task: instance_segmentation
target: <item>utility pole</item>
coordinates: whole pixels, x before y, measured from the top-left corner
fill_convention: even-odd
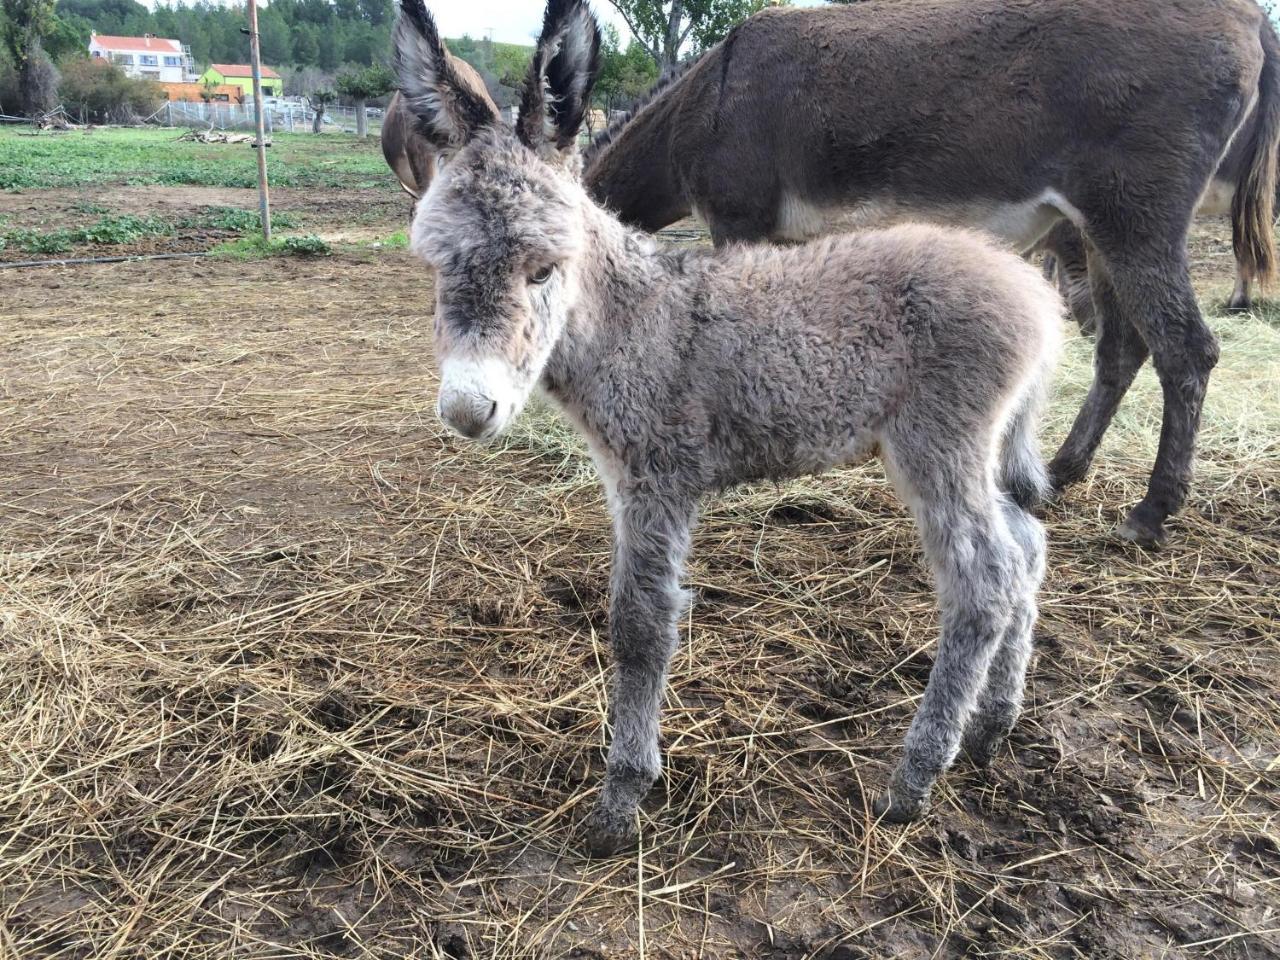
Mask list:
[[[261,80],[261,69],[257,9],[256,0],[247,0],[251,59],[251,68],[256,125],[256,144],[261,224],[264,238],[268,243],[271,238],[271,230],[268,183],[265,151],[266,147]]]

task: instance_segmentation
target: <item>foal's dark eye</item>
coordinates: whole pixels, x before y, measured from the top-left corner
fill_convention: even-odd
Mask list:
[[[536,271],[528,277],[529,283],[540,285],[545,283],[550,279],[553,269],[550,265]]]

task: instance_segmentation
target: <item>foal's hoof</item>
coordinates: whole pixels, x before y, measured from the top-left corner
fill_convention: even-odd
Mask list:
[[[980,770],[985,770],[992,764],[1005,738],[1003,734],[993,736],[977,737],[966,737],[962,744],[962,750],[972,766]]]
[[[609,857],[622,852],[635,845],[638,837],[633,814],[625,815],[596,807],[585,822],[585,838],[588,851],[593,857]]]
[[[1133,510],[1117,530],[1118,536],[1141,547],[1154,548],[1164,544],[1168,536],[1161,519],[1145,516],[1141,505]]]
[[[891,824],[905,824],[920,818],[928,807],[928,796],[914,798],[891,789],[876,798],[873,803],[873,812],[878,819]]]

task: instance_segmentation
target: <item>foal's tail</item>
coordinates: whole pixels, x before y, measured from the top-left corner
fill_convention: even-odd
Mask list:
[[[1277,256],[1273,233],[1274,209],[1277,174],[1277,146],[1280,142],[1280,43],[1272,26],[1264,16],[1260,36],[1264,57],[1258,87],[1257,114],[1245,152],[1245,160],[1240,171],[1232,204],[1233,248],[1242,276],[1266,284],[1275,274]]]
[[[998,486],[1026,511],[1049,498],[1052,488],[1047,468],[1041,455],[1037,435],[1058,355],[1064,311],[1062,301],[1057,292],[1037,278],[1036,286],[1024,292],[1031,295],[1030,311],[1038,322],[1039,349],[1031,371],[1021,385],[1001,437],[997,478]]]
[[[1035,377],[1018,401],[1004,431],[1000,453],[998,484],[1023,510],[1030,510],[1046,499],[1051,491],[1051,484],[1045,463],[1041,455],[1037,438],[1037,429],[1045,398],[1048,375]]]

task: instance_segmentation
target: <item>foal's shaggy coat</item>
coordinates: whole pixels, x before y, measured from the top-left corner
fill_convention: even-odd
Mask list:
[[[974,234],[916,225],[829,239],[795,247],[669,252],[590,201],[578,180],[575,139],[598,63],[597,25],[582,0],[550,0],[516,131],[508,130],[452,77],[432,20],[419,0],[406,0],[397,32],[397,62],[405,98],[448,159],[420,205],[412,230],[412,248],[437,268],[436,346],[441,367],[440,415],[458,431],[476,439],[499,433],[540,385],[587,437],[608,493],[616,533],[610,623],[615,670],[607,776],[588,831],[593,850],[610,851],[634,837],[637,806],[660,772],[659,708],[684,596],[679,586],[699,496],[740,482],[817,472],[879,454],[918,521],[939,591],[943,628],[933,673],[879,812],[901,821],[920,813],[935,780],[963,746],[980,761],[990,758],[1019,712],[1044,557],[1043,530],[1025,510],[1046,485],[1034,438],[1035,421],[1061,319],[1061,302],[1031,267]]]

